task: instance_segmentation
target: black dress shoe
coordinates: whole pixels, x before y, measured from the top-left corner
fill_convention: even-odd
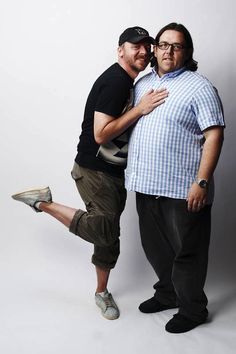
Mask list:
[[[165,328],[167,332],[174,333],[182,333],[187,332],[193,329],[206,321],[206,320],[200,322],[194,321],[182,315],[177,313],[173,317],[166,325]]]
[[[166,305],[161,303],[154,297],[153,297],[149,299],[140,304],[139,309],[141,312],[146,313],[153,313],[158,312],[169,309],[175,308],[178,306],[174,305]]]

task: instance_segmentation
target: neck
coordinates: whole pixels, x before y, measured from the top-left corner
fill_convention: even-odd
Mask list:
[[[132,79],[134,79],[138,76],[139,72],[138,72],[132,68],[125,62],[123,60],[119,59],[118,62],[118,63],[127,73]]]
[[[155,70],[159,77],[162,77],[164,74],[159,71],[158,66],[155,66]]]

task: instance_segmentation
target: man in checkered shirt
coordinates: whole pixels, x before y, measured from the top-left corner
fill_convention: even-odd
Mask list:
[[[153,297],[143,302],[138,308],[145,313],[151,313],[178,307],[178,311],[165,327],[169,333],[182,333],[188,331],[205,322],[208,316],[207,305],[207,298],[203,290],[206,277],[211,223],[211,208],[213,200],[213,175],[221,150],[223,138],[224,121],[221,102],[214,87],[208,80],[196,72],[198,63],[193,59],[193,45],[191,35],[182,24],[171,23],[160,30],[156,37],[156,46],[154,46],[154,70],[138,81],[135,88],[135,101],[137,105],[143,93],[150,89],[166,88],[170,93],[163,104],[138,121],[132,133],[129,144],[128,163],[126,173],[126,188],[131,191],[135,191],[138,211],[142,244],[147,257],[159,280],[154,286],[155,292]]]

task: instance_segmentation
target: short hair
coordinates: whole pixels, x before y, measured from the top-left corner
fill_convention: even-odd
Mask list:
[[[188,51],[188,55],[187,59],[184,64],[184,65],[187,69],[188,70],[192,71],[196,71],[198,67],[198,63],[193,58],[193,50],[194,52],[193,42],[190,34],[186,27],[184,25],[173,22],[172,22],[162,28],[157,34],[155,39],[156,45],[159,43],[159,40],[162,34],[167,30],[174,30],[183,33],[185,41],[185,46]],[[151,66],[156,66],[157,64],[156,58],[153,56],[151,59]]]

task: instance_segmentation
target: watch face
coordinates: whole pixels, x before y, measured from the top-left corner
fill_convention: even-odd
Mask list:
[[[199,183],[198,183],[201,188],[206,188],[208,184],[209,183],[205,180],[200,180]]]

